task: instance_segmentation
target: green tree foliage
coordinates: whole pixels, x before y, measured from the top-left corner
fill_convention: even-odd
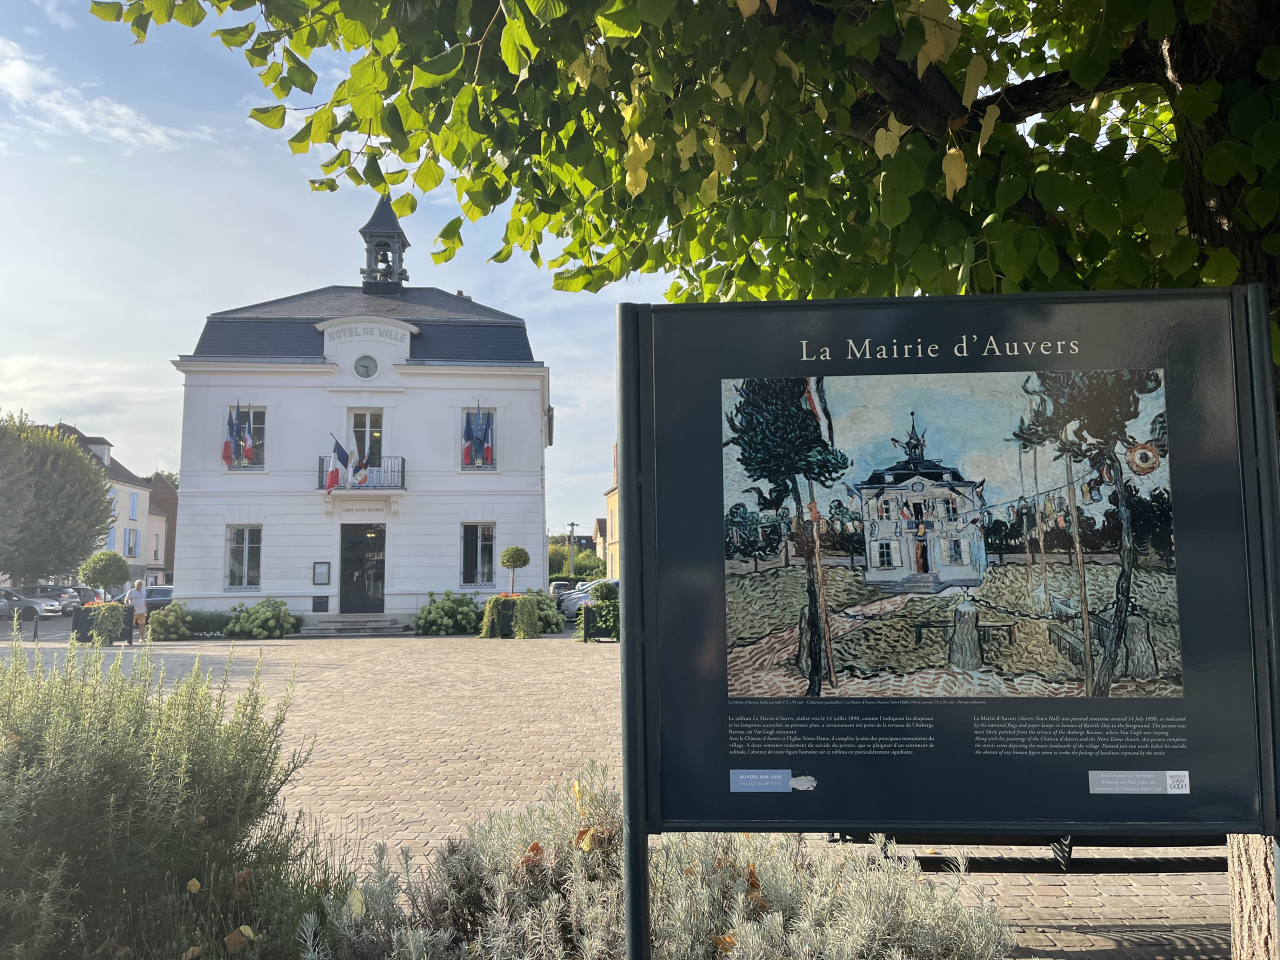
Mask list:
[[[590,578],[603,577],[605,572],[605,562],[592,552],[577,547],[574,554],[574,576]],[[569,552],[567,546],[553,543],[548,549],[549,568],[552,576],[569,576]]]
[[[513,546],[503,550],[499,559],[500,566],[511,570],[510,592],[515,594],[515,571],[525,567],[530,563],[530,557],[527,551],[523,547]]]
[[[756,491],[762,509],[778,510],[789,497],[799,517],[813,518],[797,525],[797,552],[804,554],[807,574],[807,634],[809,638],[809,685],[805,696],[821,696],[822,665],[825,660],[825,617],[819,599],[817,550],[809,548],[814,536],[810,529],[819,525],[814,497],[814,483],[830,486],[849,468],[848,458],[834,447],[832,422],[822,390],[822,378],[817,378],[815,398],[806,378],[745,379],[737,388],[738,399],[726,419],[731,436],[723,445],[738,447],[738,460],[749,479],[768,482],[768,495]],[[814,410],[819,402],[826,416],[826,436]],[[801,479],[807,482],[807,497],[802,500]]]
[[[129,564],[122,555],[113,551],[102,550],[95,553],[81,564],[78,571],[80,581],[89,586],[109,591],[118,588],[130,578]]]
[[[923,0],[510,0],[149,0],[91,1],[99,17],[127,23],[140,41],[153,23],[199,24],[208,12],[248,11],[214,33],[228,47],[239,48],[280,103],[250,111],[269,128],[283,128],[287,108],[302,112],[287,139],[295,154],[326,147],[315,190],[335,190],[341,179],[394,193],[401,216],[450,175],[462,212],[440,232],[436,262],[448,260],[463,243],[463,224],[502,208],[509,218],[497,261],[521,248],[538,264],[550,242],[558,289],[595,289],[634,272],[673,271],[672,300],[746,299],[1197,285],[1263,280],[1280,303],[1280,87],[1280,6],[1266,0],[1065,0],[1055,3]],[[309,60],[318,48],[341,49],[351,62],[345,78],[322,92]]]
[[[11,415],[0,420],[0,490],[5,491],[0,498],[0,570],[10,570],[18,564],[17,553],[20,546],[20,530],[33,505],[32,472],[27,447],[23,441],[20,428],[23,422]]]
[[[73,438],[10,414],[3,419],[3,433],[17,435],[26,455],[31,501],[12,540],[0,550],[0,570],[18,584],[53,576],[69,576],[101,545],[112,520],[112,503],[101,464],[80,448]]]

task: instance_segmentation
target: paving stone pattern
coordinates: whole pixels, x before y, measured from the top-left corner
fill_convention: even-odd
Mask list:
[[[313,741],[313,760],[286,793],[289,804],[321,816],[335,830],[422,852],[493,810],[539,800],[548,785],[593,758],[607,763],[617,776],[620,763],[619,651],[616,644],[581,644],[564,637],[530,641],[397,637],[381,639],[270,641],[258,645],[240,644],[233,660],[233,683],[240,684],[251,674],[259,648],[261,674],[268,693],[278,696],[293,675],[296,695],[286,730],[293,744]],[[993,874],[978,878],[1020,936],[1015,958],[1095,958],[1103,960],[1229,960],[1228,880],[1221,874],[1113,875]],[[189,668],[198,654],[203,665],[220,669],[232,646],[222,641],[156,644],[170,678]],[[1049,855],[1047,850],[989,847],[970,849],[970,855]],[[1076,850],[1076,857],[1126,855],[1126,850]],[[1187,855],[1223,854],[1223,849],[1165,851]],[[45,661],[53,659],[55,647],[45,646]],[[928,851],[951,855],[957,851],[941,847]]]

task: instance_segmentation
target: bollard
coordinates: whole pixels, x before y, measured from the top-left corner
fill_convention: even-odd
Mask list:
[[[36,613],[33,620],[33,641],[38,641],[39,625],[41,618],[40,614]]]

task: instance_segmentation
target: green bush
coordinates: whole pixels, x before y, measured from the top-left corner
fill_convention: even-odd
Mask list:
[[[415,632],[419,635],[440,635],[465,634],[472,635],[476,633],[481,611],[478,601],[479,593],[457,594],[447,589],[438,600],[434,592],[428,592],[428,603],[422,607],[414,619]]]
[[[590,599],[598,601],[617,601],[619,598],[619,592],[618,585],[608,580],[603,580],[591,587],[589,593]]]
[[[537,639],[541,637],[541,627],[537,599],[531,595],[525,594],[517,599],[515,605],[513,629],[514,637],[518,639]]]
[[[243,603],[238,604],[231,609],[231,616],[224,631],[227,636],[243,636],[261,639],[270,638],[278,638],[295,631],[296,619],[290,614],[286,601],[278,601],[268,596],[250,608]]]
[[[536,600],[541,634],[557,634],[563,631],[566,618],[556,609],[555,600],[543,590],[526,589],[524,596],[532,596]]]
[[[106,590],[113,590],[131,579],[128,562],[121,554],[108,550],[101,550],[88,557],[80,566],[77,572],[81,583]]]
[[[520,811],[497,812],[438,848],[427,870],[418,869],[406,851],[396,867],[380,846],[364,872],[348,876],[346,898],[328,897],[323,910],[306,917],[297,935],[302,957],[422,957],[431,960],[524,960],[538,956],[620,960],[624,953],[621,803],[602,768],[593,766],[554,789],[547,801]],[[799,835],[669,833],[656,838],[650,849],[650,930],[655,960],[771,960],[786,957],[862,960],[999,960],[1016,942],[979,886],[962,874],[923,876],[917,861],[888,844],[881,848],[847,844],[809,844]]]
[[[185,603],[179,601],[175,601],[152,612],[147,618],[148,639],[158,641],[183,639],[191,636],[190,624],[192,617]]]
[[[620,637],[619,604],[618,599],[606,600],[593,600],[586,601],[580,605],[575,628],[575,638],[582,640],[606,638],[616,638]]]
[[[125,620],[124,604],[107,602],[95,604],[89,607],[92,623],[90,629],[93,636],[98,642],[110,644],[119,639],[124,628]]]
[[[229,675],[218,684],[197,669],[179,678],[164,677],[145,645],[125,671],[122,657],[105,666],[104,650],[72,643],[53,670],[43,666],[15,640],[6,662],[0,659],[0,955],[6,958],[101,957],[180,957],[198,946],[205,957],[222,956],[222,939],[243,924],[255,932],[254,956],[292,957],[296,950],[293,939],[303,915],[322,906],[322,891],[336,892],[348,870],[327,860],[313,830],[282,812],[278,794],[308,759],[305,751],[285,752],[282,739],[289,694],[271,709],[255,675],[234,701],[228,695]]]
[[[488,598],[483,609],[483,616],[479,633],[480,638],[500,638],[504,636],[503,626],[505,617],[514,617],[514,607],[517,598],[509,594],[497,594]]]
[[[190,618],[189,623],[189,628],[193,636],[201,637],[226,636],[226,629],[230,623],[233,615],[228,611],[190,610],[188,614]]]

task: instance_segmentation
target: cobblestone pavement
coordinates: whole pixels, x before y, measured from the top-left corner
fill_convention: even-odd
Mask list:
[[[419,851],[457,833],[488,810],[536,801],[548,785],[593,757],[617,771],[620,763],[619,652],[616,644],[579,644],[564,636],[533,641],[398,637],[382,639],[275,641],[238,645],[232,664],[233,683],[246,681],[261,650],[260,672],[268,694],[279,695],[293,676],[296,693],[287,728],[293,744],[313,740],[313,760],[287,791],[287,802],[323,817],[332,828]],[[1019,936],[1016,958],[1085,958],[1110,960],[1228,960],[1231,954],[1225,874],[1114,875],[1040,875],[994,874],[979,878]],[[232,646],[224,641],[155,644],[171,678],[200,658],[203,666],[220,670]],[[971,855],[1048,855],[1048,851],[973,847]],[[1123,850],[1076,850],[1076,857],[1125,855]],[[1193,855],[1222,854],[1222,850],[1167,851]],[[56,656],[56,646],[43,646],[46,661]]]

